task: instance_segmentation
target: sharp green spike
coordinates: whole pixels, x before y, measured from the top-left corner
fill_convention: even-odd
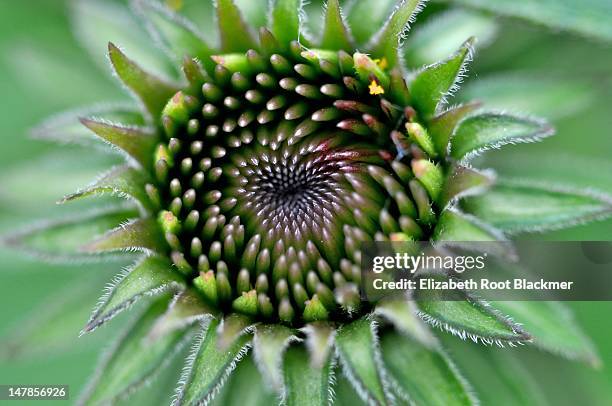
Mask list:
[[[181,290],[184,286],[184,281],[180,274],[176,272],[168,259],[160,256],[151,256],[142,260],[119,278],[94,313],[83,330],[82,334],[93,331],[102,324],[109,320],[139,299],[147,295],[159,295],[170,290]]]
[[[224,303],[228,303],[232,296],[232,290],[231,285],[227,276],[225,273],[217,273],[215,277],[216,279],[219,300]]]
[[[145,186],[150,180],[147,174],[141,171],[125,165],[115,168],[99,178],[96,182],[89,186],[72,194],[65,196],[59,203],[63,203],[84,197],[96,194],[107,193],[114,194],[121,197],[129,197],[134,199],[146,208],[151,208],[151,203],[146,193]]]
[[[260,27],[259,32],[259,41],[261,46],[261,50],[263,54],[269,57],[274,53],[277,52],[280,47],[279,43],[274,36],[268,29],[264,27]]]
[[[267,292],[269,287],[268,280],[266,274],[259,274],[256,281],[255,288],[258,293],[265,293]]]
[[[398,231],[399,231],[399,226],[393,216],[385,209],[380,211],[379,221],[380,225],[383,231],[386,235],[389,235]]]
[[[344,93],[342,87],[336,84],[326,84],[322,86],[321,86],[320,90],[322,94],[333,98],[336,99],[343,97]]]
[[[182,70],[185,77],[190,84],[190,89],[192,94],[196,94],[204,83],[209,79],[203,70],[202,66],[200,65],[201,61],[198,59],[188,57],[183,58]]]
[[[243,18],[239,10],[232,0],[217,0],[215,5],[217,16],[217,20],[220,36],[222,50],[226,52],[245,52],[249,49],[257,49],[257,44],[253,37],[249,27]]]
[[[179,197],[175,197],[171,202],[169,206],[171,212],[175,214],[177,216],[179,216],[182,208],[182,201]]]
[[[222,65],[218,64],[216,64],[214,70],[213,76],[215,80],[219,85],[223,87],[229,83],[231,79],[231,76],[232,72],[228,69]]]
[[[186,94],[182,91],[179,91],[171,98],[165,106],[162,112],[162,118],[168,117],[172,118],[174,122],[184,124],[188,122],[191,115],[199,105],[199,101],[193,96]]]
[[[437,153],[434,145],[432,140],[427,131],[424,127],[417,123],[406,123],[405,127],[411,139],[417,143],[428,155],[432,157],[436,157]]]
[[[257,257],[256,264],[256,271],[257,275],[266,273],[270,267],[271,262],[270,255],[270,251],[268,248],[264,248],[266,249],[261,250]]]
[[[411,160],[412,169],[416,177],[426,189],[433,202],[437,201],[442,191],[444,179],[444,175],[441,168],[436,164],[426,159]]]
[[[308,110],[308,104],[302,102],[298,102],[287,109],[284,114],[284,118],[287,120],[295,120],[300,118],[304,116]]]
[[[189,263],[185,258],[184,254],[181,252],[175,251],[170,254],[173,263],[179,271],[183,274],[188,276],[194,272],[194,270]]]
[[[326,6],[326,12],[324,18],[324,24],[322,37],[320,46],[322,48],[334,50],[349,50],[353,49],[351,35],[342,15],[338,0],[328,0]]]
[[[343,367],[347,369],[353,378],[351,382],[358,390],[359,395],[365,402],[385,405],[394,403],[394,398],[389,389],[389,383],[385,380],[380,359],[381,355],[378,346],[378,335],[375,322],[367,318],[362,318],[342,327],[336,335],[336,342],[337,352]]]
[[[318,73],[315,68],[307,64],[297,64],[294,66],[294,70],[303,78],[307,80],[316,80],[318,77]]]
[[[311,322],[316,321],[327,320],[329,316],[329,313],[325,307],[321,302],[316,294],[309,300],[305,302],[305,307],[303,313],[303,317],[306,322]]]
[[[247,292],[251,290],[250,274],[247,269],[244,268],[239,271],[237,278],[236,287],[237,292],[240,294]]]
[[[333,310],[336,305],[334,296],[332,291],[323,283],[319,282],[316,287],[316,294],[325,307],[326,309]]]
[[[243,292],[238,298],[234,300],[232,304],[232,308],[239,313],[251,316],[256,316],[258,312],[257,301],[257,292],[254,290],[252,290],[247,292]]]
[[[487,189],[495,182],[495,173],[492,171],[479,171],[473,168],[463,166],[459,165],[455,165],[449,174],[446,178],[444,187],[440,196],[439,203],[442,208],[446,207],[452,202],[457,199],[467,196],[478,194]]]
[[[275,289],[275,293],[278,299],[279,298],[287,298],[289,295],[289,289],[287,281],[284,279],[280,279],[276,284]]]
[[[155,219],[149,218],[139,219],[122,225],[110,231],[103,236],[88,244],[83,247],[83,251],[90,252],[99,252],[123,250],[142,249],[153,251],[158,253],[162,253],[166,250],[166,245],[157,223]]]
[[[434,231],[432,241],[503,241],[505,238],[501,232],[493,227],[484,223],[473,216],[459,212],[455,210],[447,210],[442,214]]]
[[[288,298],[284,297],[283,300],[282,298],[278,307],[278,311],[280,320],[284,321],[289,323],[292,322],[295,315],[295,312]]]
[[[416,179],[409,182],[409,187],[414,199],[417,206],[418,213],[419,217],[419,221],[425,224],[428,224],[434,221],[435,217],[431,207],[431,202],[429,198],[428,194],[424,187]]]
[[[270,319],[274,314],[274,307],[269,297],[265,293],[260,293],[257,297],[258,311],[261,316],[266,319]]]
[[[266,70],[267,64],[263,57],[256,51],[252,49],[250,49],[246,52],[246,56],[250,69],[255,72]]]
[[[429,133],[438,153],[443,156],[447,155],[450,149],[450,139],[457,125],[461,120],[481,106],[481,103],[477,102],[472,102],[470,103],[462,104],[452,108],[434,117],[429,124]]]
[[[270,75],[266,73],[260,73],[256,75],[256,80],[258,84],[259,84],[263,87],[268,89],[272,89],[276,87],[277,83],[273,76]]]
[[[201,272],[199,276],[193,280],[193,283],[196,288],[204,297],[210,304],[215,305],[218,303],[218,298],[217,285],[213,271],[208,271],[206,272]]]
[[[372,36],[367,45],[367,50],[376,58],[385,58],[390,67],[394,67],[400,64],[399,50],[398,50],[400,38],[408,28],[410,23],[421,9],[422,0],[403,0],[395,7],[391,16],[377,33]]]
[[[188,372],[184,377],[177,391],[176,405],[208,404],[220,389],[226,378],[234,369],[237,363],[242,359],[249,349],[251,338],[249,334],[244,334],[226,345],[221,346],[221,338],[216,334],[220,322],[214,319],[207,324],[203,322],[201,326],[202,332],[196,342],[194,357],[189,362]],[[219,350],[220,346],[224,348],[223,352]]]
[[[222,244],[218,241],[214,241],[210,246],[208,257],[210,258],[211,262],[216,263],[221,259],[222,253]]]
[[[114,44],[108,43],[108,49],[110,60],[115,71],[118,76],[122,81],[141,101],[152,118],[156,121],[160,116],[163,108],[170,97],[180,89],[156,77],[142,69],[138,65],[128,58]]]
[[[337,66],[339,61],[339,52],[333,51],[326,49],[310,49],[302,51],[300,55],[312,63],[317,64],[324,60],[332,63]]]
[[[298,307],[303,310],[307,301],[308,301],[308,296],[306,291],[303,286],[299,283],[297,283],[293,285],[292,290],[293,295],[295,299],[295,301]]]
[[[220,65],[226,68],[233,73],[237,72],[246,73],[250,73],[252,70],[251,66],[247,58],[244,53],[227,53],[229,54],[215,55],[211,56],[211,59],[218,65]]]
[[[409,85],[409,89],[412,96],[412,102],[417,111],[426,118],[429,118],[436,114],[441,107],[445,104],[447,97],[453,94],[464,70],[466,63],[470,61],[472,46],[475,38],[469,38],[457,52],[447,59],[443,61],[429,66],[417,74],[413,81]]]
[[[300,34],[300,14],[302,10],[302,0],[274,0],[272,4],[271,17],[271,31],[278,40],[279,44],[284,47],[292,41],[298,39]]]
[[[130,126],[130,127],[116,125],[94,119],[82,118],[81,123],[101,138],[123,150],[141,164],[144,168],[149,168],[153,162],[153,152],[158,141],[157,137],[152,133],[144,129]]]

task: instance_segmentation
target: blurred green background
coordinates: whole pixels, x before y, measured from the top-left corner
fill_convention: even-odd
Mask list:
[[[86,184],[119,158],[78,147],[58,146],[29,138],[27,131],[53,113],[100,101],[118,101],[127,99],[105,65],[105,47],[92,56],[75,38],[70,3],[62,0],[0,0],[0,93],[4,99],[0,112],[0,234],[10,233],[17,225],[29,224],[42,218],[62,216],[75,208],[58,206],[54,203],[64,194]],[[612,117],[610,113],[612,96],[612,45],[602,40],[589,39],[571,32],[555,31],[518,19],[483,16],[495,20],[497,36],[490,34],[489,44],[479,49],[464,90],[458,94],[458,98],[481,98],[500,108],[533,112],[550,119],[558,130],[557,135],[539,144],[516,146],[489,154],[486,160],[477,164],[495,167],[501,174],[542,179],[574,185],[588,185],[612,194]],[[83,326],[104,285],[125,263],[75,265],[45,264],[0,247],[0,337],[21,332],[33,338],[17,348],[5,347],[0,350],[0,384],[70,384],[72,401],[79,394],[94,368],[101,350],[109,345],[129,316],[124,315],[95,333],[77,339],[78,327]],[[568,304],[599,350],[604,365],[597,370],[527,348],[497,350],[511,353],[508,371],[492,371],[480,357],[472,357],[476,344],[448,342],[462,369],[485,400],[495,399],[498,405],[525,389],[490,379],[492,373],[520,374],[534,385],[542,404],[612,404],[612,302],[574,302]],[[612,220],[545,235],[541,238],[576,240],[612,240]],[[71,301],[76,313],[43,325],[37,322],[61,300]],[[63,345],[33,345],[38,328],[45,328],[47,336],[59,338]],[[424,19],[447,6],[435,3]],[[412,62],[417,66],[424,53],[414,52]],[[520,367],[511,367],[513,360],[520,360]],[[91,202],[77,204],[84,208]]]

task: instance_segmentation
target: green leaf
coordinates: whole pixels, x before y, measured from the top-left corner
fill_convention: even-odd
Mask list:
[[[182,277],[173,267],[170,261],[164,257],[158,256],[151,256],[145,258],[115,278],[105,294],[101,298],[99,303],[81,334],[92,331],[121,312],[129,307],[144,296],[157,296],[168,291],[179,291],[184,289],[184,282]]]
[[[438,343],[430,330],[418,316],[418,309],[412,300],[406,299],[404,300],[383,300],[376,305],[375,313],[392,323],[398,331],[416,340],[423,345],[430,348]]]
[[[570,310],[563,303],[550,301],[508,301],[498,302],[494,301],[491,305],[511,315],[513,319],[522,324],[533,337],[533,344],[543,349],[570,359],[582,360],[594,366],[600,366],[601,362],[592,343],[575,320]]]
[[[159,317],[149,334],[150,336],[154,338],[185,327],[192,324],[197,321],[216,316],[218,312],[203,301],[201,297],[195,290],[187,288],[183,291],[176,294],[165,313]]]
[[[176,87],[143,70],[140,66],[130,59],[118,48],[114,44],[109,42],[108,47],[109,57],[114,70],[123,83],[134,93],[143,104],[150,115],[154,120],[158,119],[163,108],[172,95],[179,91]]]
[[[542,184],[521,181],[501,180],[486,194],[469,198],[464,201],[464,208],[478,217],[508,233],[531,232],[564,228],[570,226],[612,216],[612,197],[584,191],[552,187]]]
[[[462,213],[454,209],[448,209],[442,213],[434,231],[433,241],[465,242],[480,241],[493,241],[506,240],[501,232],[486,224],[473,216]]]
[[[451,95],[456,91],[464,73],[466,64],[471,60],[472,48],[474,39],[470,38],[464,43],[460,49],[447,59],[432,65],[427,66],[420,71],[409,85],[410,92],[413,98],[414,104],[418,112],[422,114],[426,119],[437,113],[446,102],[446,98]]]
[[[517,72],[487,75],[479,77],[478,80],[468,82],[462,89],[459,95],[462,100],[480,100],[489,107],[509,111],[527,112],[550,119],[557,119],[575,114],[593,105],[597,96],[596,87],[575,77],[555,77],[545,72],[535,71],[533,72]]]
[[[483,157],[484,165],[488,167],[494,166],[501,179],[508,178],[529,179],[534,173],[538,173],[538,180],[550,184],[563,184],[576,189],[582,188],[586,185],[609,195],[612,195],[612,184],[608,174],[612,172],[612,162],[604,156],[582,155],[570,150],[566,152],[554,151],[549,152],[549,148],[541,148],[547,154],[539,154],[537,160],[533,158],[531,145],[524,149],[505,150],[502,157],[489,157]],[[571,165],[559,165],[559,162],[571,162]],[[600,144],[588,144],[599,149]]]
[[[368,41],[378,28],[383,26],[391,11],[396,2],[395,0],[360,0],[362,1],[350,2],[347,11],[347,20],[351,28],[352,33],[357,43],[361,45]],[[368,21],[368,24],[364,24],[363,21]]]
[[[95,145],[103,146],[106,151],[108,148],[100,142],[98,138],[93,136],[91,132],[79,122],[81,117],[95,117],[100,121],[108,123],[117,123],[118,126],[144,126],[145,122],[140,111],[129,103],[107,103],[84,108],[77,109],[59,114],[48,119],[33,129],[31,133],[34,138],[64,143],[76,144],[88,146]]]
[[[382,336],[381,342],[382,354],[385,365],[401,395],[413,404],[422,405],[437,405],[441,406],[454,405],[470,405],[479,404],[471,393],[471,389],[447,355],[440,348],[436,349],[424,346],[419,342],[393,332],[388,332]]]
[[[350,35],[349,29],[345,23],[338,0],[328,0],[326,7],[323,32],[320,46],[324,49],[341,50],[351,50],[353,47]]]
[[[484,151],[500,147],[507,144],[534,142],[553,134],[554,130],[544,121],[514,115],[499,113],[483,113],[464,119],[457,127],[450,142],[450,155],[456,159],[466,161]]]
[[[217,328],[219,324],[219,320],[213,319],[202,324],[202,332],[195,345],[186,366],[177,391],[176,405],[189,405],[201,403],[208,403],[217,393],[235,368],[237,363],[245,356],[250,348],[251,336],[247,334],[239,337],[227,348],[223,351],[219,351]]]
[[[144,167],[149,168],[152,166],[154,149],[159,140],[156,134],[142,127],[127,126],[120,124],[113,124],[97,119],[82,118],[80,122],[97,135],[107,142],[119,148],[132,157]]]
[[[306,335],[306,346],[308,349],[310,356],[310,362],[313,367],[321,368],[329,358],[330,350],[332,349],[336,331],[334,325],[328,322],[320,321],[316,321],[308,324],[300,330]]]
[[[261,325],[256,328],[253,341],[253,354],[257,366],[269,385],[273,388],[278,389],[282,389],[282,359],[287,346],[298,339],[293,330],[285,326],[274,324]]]
[[[252,49],[257,49],[257,45],[250,31],[249,27],[242,17],[241,13],[232,0],[216,0],[216,7],[217,19],[221,42],[221,50],[225,52],[243,52]]]
[[[388,384],[385,379],[384,371],[382,369],[375,322],[367,318],[363,318],[343,326],[336,334],[336,350],[341,363],[344,374],[365,402],[375,402],[382,405],[393,403],[393,398],[389,391]]]
[[[333,393],[332,385],[333,381],[333,365],[329,357],[322,367],[310,366],[308,354],[304,346],[291,346],[285,354],[284,367],[284,384],[283,403],[289,406],[313,406],[317,405],[321,406],[330,404],[332,399]]]
[[[74,193],[67,195],[59,202],[61,204],[88,196],[107,193],[124,198],[129,198],[133,199],[145,208],[151,208],[151,204],[145,190],[145,185],[149,180],[148,176],[144,171],[133,168],[127,165],[123,165],[114,168],[102,176],[95,182],[89,186]]]
[[[249,317],[243,314],[237,313],[233,313],[224,317],[218,328],[218,336],[217,338],[218,346],[223,349],[231,345],[235,340],[238,337],[252,332],[253,320]]]
[[[102,210],[98,209],[81,214],[75,214],[66,219],[45,222],[7,237],[2,242],[10,246],[17,248],[42,259],[61,262],[88,261],[106,259],[110,257],[93,256],[82,251],[83,243],[101,235],[111,229],[116,227],[127,219],[138,215],[136,210],[123,207],[114,207],[116,208]]]
[[[404,48],[406,61],[410,67],[415,68],[442,60],[459,48],[466,38],[476,37],[475,47],[481,47],[486,46],[495,38],[497,30],[497,24],[495,19],[482,13],[463,9],[452,9],[435,15],[429,19],[417,24],[406,40]]]
[[[435,146],[438,153],[444,156],[448,155],[450,151],[450,140],[454,131],[461,120],[480,106],[480,102],[470,102],[472,103],[461,104],[445,111],[434,117],[430,122],[428,128],[428,132]]]
[[[254,363],[252,357],[245,357],[231,374],[228,381],[222,389],[220,394],[212,401],[211,405],[226,406],[268,406],[277,403],[277,397],[275,393],[268,390],[262,379],[261,375]],[[248,388],[248,390],[243,389]]]
[[[422,8],[422,0],[403,0],[395,6],[392,14],[379,31],[371,37],[368,43],[367,48],[373,57],[386,59],[391,68],[399,64],[399,44],[401,37],[406,34],[410,24],[415,18]],[[359,23],[367,25],[369,20],[369,16]]]
[[[176,386],[181,374],[185,358],[189,355],[188,348],[183,348],[175,354],[171,354],[172,356],[168,363],[159,373],[157,373],[149,380],[145,384],[135,388],[134,393],[130,392],[126,397],[120,399],[112,405],[117,406],[150,405],[162,404],[165,405],[171,405]],[[193,337],[192,331],[189,332]]]
[[[162,254],[167,250],[167,245],[164,239],[159,226],[156,220],[152,218],[141,218],[122,224],[118,227],[108,232],[103,236],[90,243],[83,247],[83,251],[90,252],[127,251],[140,250],[151,251]]]
[[[163,297],[153,303],[141,317],[131,326],[127,330],[103,360],[98,368],[96,375],[85,395],[81,400],[81,403],[94,404],[112,403],[124,396],[137,387],[143,384],[167,365],[172,358],[173,354],[181,349],[192,335],[187,333],[186,329],[175,330],[164,335],[160,335],[152,339],[149,333],[157,319],[166,310],[169,297]]]
[[[174,56],[177,62],[182,62],[185,56],[192,58],[198,58],[208,70],[214,69],[214,64],[210,57],[214,53],[208,45],[195,28],[188,20],[183,18],[160,4],[145,0],[135,0],[133,2],[137,11],[145,18],[148,23],[149,30],[162,46],[166,52]]]
[[[529,340],[530,336],[518,325],[484,302],[472,298],[468,293],[458,290],[437,291],[433,290],[417,290],[414,298],[420,311],[419,316],[432,325],[445,330],[463,339],[470,339],[475,342],[480,341],[487,344],[496,344],[501,347],[506,343],[512,344]],[[427,278],[433,278],[440,281],[445,281],[449,277],[428,275]]]
[[[519,351],[524,353],[523,348],[515,349],[467,345],[454,337],[446,337],[441,337],[444,348],[450,353],[467,380],[474,388],[482,404],[501,405],[511,406],[519,404],[523,405],[546,406],[551,404],[545,397],[538,372],[534,371],[520,359]]]
[[[489,170],[481,171],[469,167],[458,165],[454,165],[450,173],[447,177],[439,200],[439,204],[443,209],[458,200],[468,196],[484,193],[495,181],[495,173]]]
[[[141,66],[146,66],[153,74],[162,76],[174,74],[171,65],[163,53],[155,47],[145,29],[141,28],[138,20],[129,12],[128,8],[115,2],[107,1],[102,2],[94,0],[81,0],[72,2],[72,16],[71,21],[74,25],[75,33],[74,37],[82,44],[92,58],[104,72],[108,72],[108,60],[102,52],[106,47],[109,41],[118,44]]]
[[[591,37],[608,41],[612,41],[612,26],[610,22],[612,18],[612,8],[607,0],[568,0],[562,1],[552,0],[458,0],[455,3],[488,11],[500,15],[521,18],[556,29],[570,30]]]
[[[282,46],[286,46],[290,42],[299,38],[300,26],[300,15],[302,3],[302,0],[274,0],[271,13],[271,31]]]

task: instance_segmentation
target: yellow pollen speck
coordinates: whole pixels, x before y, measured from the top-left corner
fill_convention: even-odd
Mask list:
[[[385,69],[388,67],[388,62],[386,58],[384,57],[381,59],[374,59],[374,61],[380,68],[384,70]]]
[[[375,95],[384,94],[384,90],[382,86],[379,85],[376,81],[377,80],[372,80],[370,84],[369,85],[369,92],[371,95]]]

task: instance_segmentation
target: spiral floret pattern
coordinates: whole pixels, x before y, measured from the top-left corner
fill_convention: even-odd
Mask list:
[[[402,103],[410,97],[399,70],[385,71],[383,62],[371,60],[366,54],[305,49],[293,41],[285,52],[260,52],[251,49],[244,54],[214,55],[215,66],[210,75],[194,66],[190,89],[177,92],[163,110],[161,120],[166,140],[157,146],[154,162],[155,184],[147,184],[147,193],[160,205],[159,217],[173,262],[213,304],[264,319],[278,319],[288,323],[348,317],[360,313],[360,242],[393,239],[419,239],[427,236],[436,217],[428,185],[435,191],[442,178],[442,169],[430,160],[436,156],[424,128],[418,123],[415,109]]]

